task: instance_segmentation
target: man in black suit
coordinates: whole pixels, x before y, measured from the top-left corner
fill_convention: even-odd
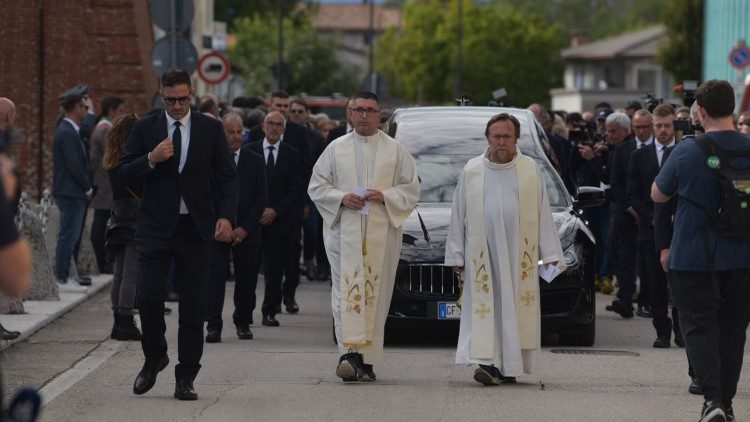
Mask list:
[[[136,122],[116,174],[130,185],[141,189],[141,198],[138,209],[136,236],[136,246],[139,253],[141,294],[140,313],[143,332],[142,345],[146,363],[134,382],[134,394],[143,394],[153,387],[157,374],[168,365],[164,315],[165,281],[171,264],[174,259],[179,292],[178,363],[175,368],[176,384],[174,397],[183,400],[197,400],[193,382],[199,370],[203,347],[203,324],[206,312],[206,292],[208,281],[212,240],[230,241],[237,210],[238,192],[237,175],[228,151],[227,141],[220,122],[198,113],[191,113],[189,105],[192,95],[191,81],[187,72],[174,68],[162,74],[160,94],[166,110]],[[214,190],[218,190],[219,208],[213,209]],[[210,183],[212,176],[216,178],[217,184]]]
[[[267,186],[264,160],[262,156],[245,148],[241,148],[243,131],[242,117],[235,113],[228,113],[221,120],[228,142],[229,152],[237,169],[239,181],[239,199],[237,217],[237,227],[233,230],[230,243],[214,241],[211,259],[211,271],[209,283],[206,320],[207,324],[206,343],[220,342],[223,324],[222,316],[225,294],[225,286],[229,273],[230,253],[233,259],[235,280],[234,293],[234,310],[233,319],[239,339],[253,339],[253,334],[249,327],[252,322],[252,315],[256,302],[255,292],[259,268],[261,240],[260,217],[267,204]],[[215,208],[219,205],[220,198],[214,194]]]
[[[609,193],[611,197],[611,247],[610,252],[619,286],[617,297],[606,309],[618,313],[624,318],[632,318],[634,314],[633,310],[632,301],[635,290],[636,244],[637,226],[635,220],[626,210],[626,178],[628,165],[631,153],[636,149],[636,141],[631,135],[631,127],[630,120],[625,113],[615,112],[606,117],[605,126],[609,141],[615,146],[610,157],[609,169],[610,173],[609,182],[610,186]]]
[[[299,229],[302,218],[302,209],[300,205],[303,201],[303,195],[307,174],[302,165],[300,153],[281,138],[287,121],[279,111],[273,111],[264,117],[263,126],[265,137],[261,142],[255,142],[246,147],[255,152],[263,155],[266,165],[268,188],[268,204],[260,218],[260,223],[263,227],[262,232],[262,245],[265,275],[265,295],[262,307],[263,320],[262,324],[268,326],[278,326],[279,322],[275,317],[279,312],[283,297],[289,297],[290,292],[289,277],[282,293],[282,279],[288,259],[292,236],[299,236]]]
[[[656,348],[670,348],[672,321],[668,315],[668,293],[666,275],[660,265],[659,259],[660,253],[656,250],[654,224],[654,205],[650,193],[653,182],[668,154],[667,149],[675,144],[673,121],[675,117],[674,109],[669,104],[660,104],[653,111],[653,126],[657,141],[635,151],[631,155],[628,169],[627,198],[628,210],[638,223],[638,249],[644,258],[644,270],[648,279],[649,301],[657,338],[652,346]],[[681,342],[675,330],[677,345]],[[633,120],[638,120],[637,113]]]
[[[280,113],[286,121],[286,125],[282,135],[281,141],[297,150],[301,159],[304,186],[308,185],[313,163],[308,132],[304,126],[289,121],[290,98],[288,94],[283,91],[272,92],[268,107],[269,113],[275,111]],[[295,296],[296,290],[299,283],[299,264],[301,252],[299,238],[301,233],[303,216],[303,209],[305,205],[304,196],[300,196],[295,205],[297,212],[294,218],[289,220],[289,224],[294,224],[293,235],[289,237],[290,243],[284,251],[284,267],[283,300],[287,312],[292,313],[300,312]],[[259,125],[249,130],[248,143],[262,142],[266,134],[264,125]]]
[[[77,292],[85,292],[88,288],[81,285],[79,280],[70,278],[70,267],[76,245],[82,233],[87,203],[94,195],[93,184],[86,147],[80,135],[81,125],[88,113],[88,108],[81,95],[73,94],[63,97],[61,104],[65,113],[64,117],[59,120],[53,140],[53,185],[52,192],[60,212],[60,230],[58,235],[55,262],[55,276],[60,291]]]

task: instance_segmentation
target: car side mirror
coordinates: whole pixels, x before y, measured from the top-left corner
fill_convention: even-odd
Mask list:
[[[577,189],[577,194],[574,203],[574,207],[577,208],[593,207],[601,205],[606,201],[606,195],[604,190],[600,188],[587,186],[582,186]]]

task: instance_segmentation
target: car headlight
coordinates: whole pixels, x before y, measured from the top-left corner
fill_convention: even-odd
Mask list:
[[[581,264],[581,259],[583,250],[582,245],[577,243],[573,243],[563,252],[563,256],[567,267],[572,268],[576,267]]]

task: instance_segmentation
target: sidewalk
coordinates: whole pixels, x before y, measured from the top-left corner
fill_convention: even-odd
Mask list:
[[[0,322],[4,327],[10,331],[20,331],[21,335],[17,338],[13,340],[0,340],[0,351],[6,349],[15,343],[22,341],[37,331],[97,293],[110,285],[112,279],[112,275],[101,275],[97,276],[92,276],[92,284],[86,293],[60,293],[60,301],[23,301],[26,314],[16,314],[0,315]]]

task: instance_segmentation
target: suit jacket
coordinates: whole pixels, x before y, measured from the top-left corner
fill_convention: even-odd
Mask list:
[[[53,138],[53,195],[82,199],[86,199],[86,192],[93,187],[89,163],[84,143],[72,125],[66,120],[60,120]]]
[[[248,234],[242,244],[250,246],[259,246],[261,242],[261,226],[259,221],[262,213],[267,205],[268,197],[264,157],[246,147],[240,150],[237,167],[239,186],[239,192],[237,214],[237,227],[242,227]],[[214,190],[214,206],[218,207],[221,199],[218,194],[219,190]],[[214,176],[214,184],[218,182]]]
[[[264,227],[264,233],[286,235],[292,234],[294,228],[303,219],[302,206],[304,202],[304,193],[306,189],[305,176],[302,170],[300,154],[294,147],[286,144],[284,139],[278,145],[278,155],[275,160],[273,174],[268,184],[268,202],[267,206],[275,210],[278,215],[272,224]],[[262,142],[254,142],[244,148],[261,155],[265,161]]]
[[[117,177],[123,179],[131,188],[141,190],[136,235],[136,240],[159,239],[167,240],[173,236],[177,225],[180,208],[180,195],[184,200],[190,216],[203,240],[208,241],[213,239],[217,218],[224,218],[234,224],[236,220],[238,193],[237,173],[229,153],[226,139],[221,122],[198,113],[191,113],[191,128],[187,159],[182,172],[178,172],[179,157],[174,156],[151,169],[146,155],[168,136],[166,113],[162,112],[138,120],[135,124],[116,173]],[[214,207],[213,190],[218,190],[218,208]],[[212,176],[216,178],[217,184],[211,183]]]
[[[309,181],[314,161],[313,163],[307,128],[287,120],[282,142],[295,148],[299,153],[304,171],[305,181],[305,187]],[[247,143],[262,142],[265,137],[261,124],[252,128],[248,134]]]
[[[609,182],[610,186],[609,193],[612,202],[613,218],[613,224],[621,223],[634,224],[634,219],[625,210],[628,208],[626,199],[627,179],[627,174],[630,156],[636,148],[636,142],[634,138],[630,137],[616,145],[612,153],[609,168],[610,173]]]
[[[347,124],[343,124],[332,129],[329,132],[327,143],[329,143],[338,138],[347,134]]]
[[[90,162],[93,175],[93,183],[96,188],[96,194],[89,204],[90,208],[97,209],[106,209],[108,210],[113,208],[113,194],[109,179],[109,172],[102,167],[106,141],[106,134],[112,124],[106,121],[102,121],[97,126],[91,136],[91,152]]]
[[[649,145],[636,150],[631,153],[627,174],[626,203],[639,217],[638,241],[654,240],[654,202],[652,201],[650,193],[652,184],[659,171],[659,166],[657,158],[656,140]],[[668,155],[666,151],[663,159]]]
[[[674,217],[679,199],[676,194],[667,203],[656,203],[654,207],[654,234],[656,251],[670,248],[673,234],[674,224]],[[674,146],[665,149],[662,161],[663,166],[674,147]]]

